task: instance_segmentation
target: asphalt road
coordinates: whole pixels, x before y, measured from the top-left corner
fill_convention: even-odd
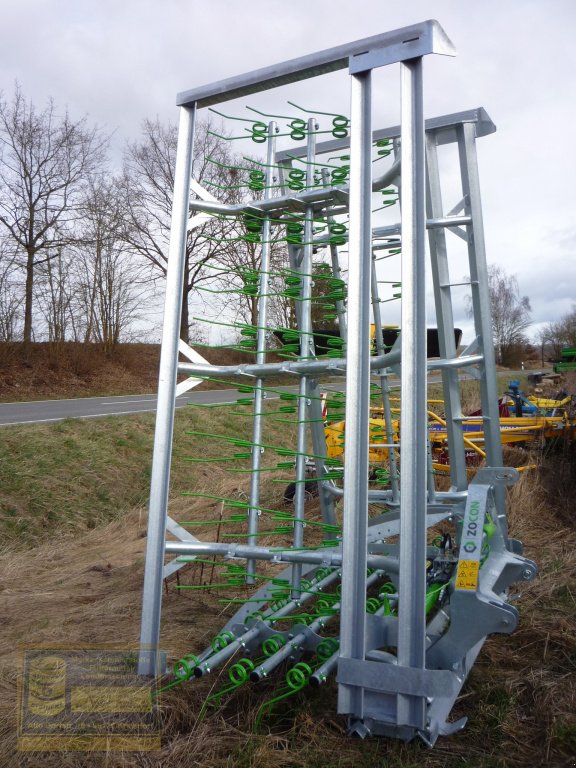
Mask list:
[[[104,416],[123,415],[156,411],[157,395],[128,395],[130,396],[103,397],[9,403],[0,403],[0,426],[59,421],[68,418],[96,418]],[[236,388],[228,390],[210,390],[186,393],[176,399],[176,409],[185,407],[188,402],[200,404],[214,404],[235,402],[241,396]],[[296,392],[298,387],[282,387],[282,390]],[[267,398],[274,399],[278,396],[268,391]]]
[[[96,418],[104,416],[123,415],[156,411],[157,395],[130,395],[128,396],[84,398],[60,400],[51,400],[11,403],[0,403],[0,426],[34,423],[51,422],[69,418]],[[183,408],[189,401],[205,404],[235,402],[239,396],[238,390],[212,390],[185,394],[176,399],[176,408]]]
[[[155,395],[143,395],[85,398],[59,400],[51,400],[11,403],[0,403],[0,426],[59,421],[68,418],[96,418],[104,416],[123,415],[155,411],[157,399]],[[176,408],[182,408],[189,402],[201,404],[214,404],[235,402],[240,396],[237,389],[228,390],[209,390],[197,392],[191,391],[177,398]],[[522,371],[508,371],[498,373],[499,378],[513,378]],[[344,389],[344,383],[340,384],[330,383],[330,389]],[[295,392],[297,387],[279,387],[279,389]],[[429,377],[429,382],[440,380],[438,376]],[[272,392],[266,396],[270,399],[277,398]]]

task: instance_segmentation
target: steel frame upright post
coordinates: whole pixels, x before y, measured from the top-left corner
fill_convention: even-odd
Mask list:
[[[368,507],[368,435],[370,391],[370,324],[371,292],[370,288],[372,231],[371,222],[372,171],[371,164],[371,119],[372,71],[368,70],[351,75],[350,202],[348,320],[347,355],[352,364],[348,367],[346,381],[346,443],[344,473],[344,515],[343,524],[340,658],[363,661],[365,657],[366,620],[366,582]],[[340,683],[338,697],[338,712],[363,717],[364,693],[363,687]]]
[[[247,543],[253,547],[258,543],[257,535],[260,513],[260,479],[262,428],[264,395],[263,388],[265,383],[262,378],[256,378],[254,393],[252,443],[251,475],[248,520],[248,534]],[[266,215],[263,222],[260,275],[257,317],[256,356],[256,364],[263,365],[266,357],[266,335],[271,245],[270,241],[271,227],[270,216]],[[268,126],[268,136],[264,199],[269,199],[271,195],[272,179],[272,166],[275,154],[275,135],[277,128],[275,121],[271,121]],[[246,566],[246,583],[251,584],[255,581],[256,560],[248,560]]]
[[[499,418],[498,397],[495,354],[492,339],[492,324],[488,272],[486,255],[476,148],[475,125],[470,123],[462,123],[457,129],[462,185],[465,204],[465,213],[472,218],[472,227],[468,227],[467,245],[468,249],[473,316],[476,335],[483,357],[483,364],[481,368],[480,387],[485,447],[488,466],[499,467],[503,466],[503,458]],[[494,490],[497,512],[497,521],[506,541],[508,534],[505,494],[504,486],[497,486]]]
[[[400,667],[424,669],[426,620],[425,610],[426,576],[427,434],[427,396],[425,278],[425,242],[426,224],[422,58],[401,62],[401,158],[402,176],[401,199],[402,244],[401,371],[401,395],[402,411],[400,440],[402,466],[400,488],[401,503],[398,632],[398,663]],[[425,728],[425,698],[398,694],[397,724]]]
[[[454,332],[454,322],[445,228],[437,228],[428,230],[431,265],[431,270],[435,301],[440,356],[446,360],[456,358],[457,354]],[[461,420],[462,414],[459,375],[458,370],[447,368],[441,370],[445,407],[445,418],[447,426],[448,450],[450,458],[450,472],[452,488],[457,491],[466,490],[468,485],[465,457],[464,437]],[[436,133],[431,133],[426,136],[427,195],[427,214],[432,219],[440,219],[444,216],[438,161]]]
[[[296,485],[294,500],[294,527],[293,544],[296,549],[300,549],[304,542],[304,526],[306,490],[305,486],[306,470],[308,404],[308,377],[304,375],[300,378],[297,410]],[[300,266],[301,283],[299,324],[300,338],[300,357],[307,360],[314,355],[311,308],[312,282],[313,230],[314,212],[312,206],[307,206],[305,214],[302,255]],[[314,165],[317,124],[315,118],[309,118],[307,126],[307,147],[306,188],[311,188],[314,183]],[[302,571],[302,564],[294,564],[292,574],[292,597],[299,597]]]
[[[396,506],[399,502],[399,489],[396,450],[393,446],[394,438],[392,413],[390,401],[390,390],[388,369],[379,372],[386,441],[388,445],[388,452],[390,472],[391,502]],[[375,329],[375,342],[377,355],[383,355],[385,351],[382,334],[382,323],[375,258],[373,253],[371,263],[371,287],[373,314]]]
[[[166,528],[174,418],[174,408],[177,373],[186,247],[189,213],[188,207],[192,174],[194,134],[196,110],[194,106],[181,107],[179,125],[169,251],[166,284],[164,319],[159,375],[157,408],[149,506],[148,531],[145,563],[138,674],[151,676],[161,673],[159,647]]]
[[[335,303],[339,333],[343,343],[342,348],[342,355],[346,356],[347,327],[345,302],[339,298]],[[338,248],[335,244],[329,242],[329,247],[333,277],[338,280],[342,280],[342,274],[340,266]],[[328,187],[330,183],[329,171],[324,167],[322,170],[322,181],[324,186]],[[327,223],[329,228],[335,221],[334,217],[328,213],[326,217]]]

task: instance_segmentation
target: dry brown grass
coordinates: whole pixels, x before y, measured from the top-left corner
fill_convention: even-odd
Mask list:
[[[3,624],[0,633],[0,765],[4,768],[189,768],[196,766],[215,768],[346,768],[354,766],[404,768],[420,765],[429,768],[521,768],[525,766],[569,767],[576,761],[576,534],[572,509],[576,490],[575,453],[561,452],[545,457],[539,472],[526,473],[510,493],[510,534],[524,542],[526,555],[539,563],[539,578],[521,588],[519,629],[511,636],[494,636],[487,641],[456,706],[454,716],[469,716],[469,724],[461,734],[440,740],[431,752],[418,742],[404,744],[382,739],[354,740],[345,735],[345,721],[336,714],[336,687],[333,681],[320,690],[306,690],[278,705],[258,730],[255,724],[259,706],[282,683],[279,675],[255,686],[244,686],[220,707],[199,716],[207,696],[227,684],[227,667],[195,683],[187,683],[162,694],[162,750],[152,753],[21,753],[16,752],[15,715],[17,673],[16,648],[20,642],[136,645],[138,637],[145,540],[145,513],[140,507],[105,525],[52,538],[24,553],[6,552],[0,559]],[[233,609],[217,601],[223,594],[215,591],[178,590],[171,580],[164,600],[162,644],[172,661],[203,649],[226,622]],[[248,475],[227,473],[215,465],[189,465],[197,492],[242,499],[246,497]],[[171,511],[178,520],[217,520],[222,504],[216,499],[177,497]],[[182,573],[181,584],[219,580],[219,571],[192,565]],[[283,485],[266,482],[262,505],[279,508]],[[208,522],[192,531],[202,539],[214,540],[217,528]],[[214,433],[219,433],[227,416],[225,410],[209,413]],[[206,439],[202,450],[207,457],[219,446]],[[175,449],[181,459],[187,451],[179,442]],[[308,515],[317,513],[315,502],[309,504]]]
[[[108,353],[98,345],[67,342],[62,344],[34,343],[27,346],[17,343],[0,343],[0,402],[83,397],[130,394],[153,393],[157,391],[160,346],[156,344],[121,344]],[[197,346],[197,350],[213,365],[245,364],[254,362],[253,354],[227,348]],[[234,382],[212,382],[201,384],[199,388],[235,388]],[[270,362],[282,360],[272,352],[268,354]]]
[[[35,343],[26,347],[22,344],[0,343],[0,400],[4,402],[50,398],[66,398],[94,396],[108,394],[136,394],[156,391],[159,356],[159,345],[138,344],[124,344],[108,354],[97,345],[68,342],[60,345]]]

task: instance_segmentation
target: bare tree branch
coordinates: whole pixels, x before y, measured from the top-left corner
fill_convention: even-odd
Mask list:
[[[78,203],[91,176],[102,165],[109,140],[95,127],[89,128],[85,118],[74,122],[67,113],[59,117],[52,99],[43,111],[38,111],[32,103],[27,103],[17,84],[11,102],[0,99],[0,223],[17,248],[19,265],[25,270],[24,323],[23,334],[25,343],[31,341],[35,276],[39,264],[45,265],[73,240],[72,227],[78,216]]]

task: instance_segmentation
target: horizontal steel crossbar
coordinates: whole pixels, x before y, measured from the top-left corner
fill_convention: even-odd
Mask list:
[[[177,97],[177,105],[190,107],[195,104],[199,108],[206,107],[266,90],[347,68],[351,58],[366,56],[382,50],[393,50],[393,54],[386,63],[398,62],[433,53],[453,56],[456,52],[453,45],[440,25],[434,20],[429,20],[420,23],[301,57],[180,93]]]

